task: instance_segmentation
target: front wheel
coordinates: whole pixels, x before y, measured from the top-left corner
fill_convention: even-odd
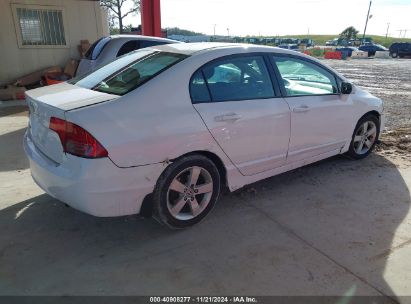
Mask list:
[[[397,52],[392,52],[391,57],[393,58],[397,58],[398,56]]]
[[[220,177],[218,169],[212,161],[206,157],[201,155],[191,155],[179,159],[171,164],[163,173],[160,177],[156,185],[153,195],[153,215],[159,222],[171,228],[178,229],[189,227],[201,221],[213,208],[218,198],[220,191]]]
[[[379,120],[376,116],[372,115],[367,115],[358,122],[352,137],[352,140],[347,155],[355,159],[362,159],[368,156],[371,152],[377,142],[379,135]]]

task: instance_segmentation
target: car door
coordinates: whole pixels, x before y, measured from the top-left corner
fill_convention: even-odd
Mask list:
[[[403,47],[403,54],[401,55],[407,56],[411,56],[411,43],[405,43]]]
[[[225,57],[213,61],[204,66],[195,73],[191,79],[190,90],[193,105],[201,117],[214,138],[226,154],[243,175],[251,175],[285,165],[290,135],[290,111],[288,105],[280,96],[278,86],[273,88],[273,83],[263,55],[241,55]]]
[[[338,78],[333,73],[314,61],[300,57],[289,55],[273,55],[272,60],[273,66],[280,81],[280,89],[291,110],[291,136],[287,162],[291,163],[332,151],[341,149],[351,136],[353,125],[353,111],[352,100],[350,96],[339,94]]]
[[[360,49],[361,51],[366,52],[367,52],[369,57],[371,55],[370,52],[371,50],[369,46],[363,45],[365,46],[361,46]]]

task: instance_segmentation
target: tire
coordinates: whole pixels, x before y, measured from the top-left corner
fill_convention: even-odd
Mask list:
[[[366,157],[370,154],[377,143],[380,131],[380,123],[378,118],[374,115],[369,114],[360,119],[355,128],[350,145],[348,152],[346,154],[350,157],[354,159],[362,159]]]
[[[153,215],[156,220],[172,229],[182,229],[198,223],[212,210],[219,196],[221,185],[219,172],[216,166],[211,160],[204,156],[200,155],[190,155],[177,160],[167,167],[158,180],[153,193]]]
[[[398,53],[396,52],[392,52],[391,55],[392,58],[397,58],[398,57]]]

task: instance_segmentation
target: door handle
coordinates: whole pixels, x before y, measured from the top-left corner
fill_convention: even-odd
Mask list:
[[[242,117],[241,115],[234,113],[228,113],[230,114],[225,114],[217,116],[214,117],[214,120],[218,122],[229,121],[235,121],[241,119]]]
[[[307,106],[305,105],[301,105],[303,106],[293,108],[293,112],[298,113],[302,113],[307,112],[311,109]]]

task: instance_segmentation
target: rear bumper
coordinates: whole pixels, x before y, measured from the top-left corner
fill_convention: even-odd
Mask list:
[[[24,137],[24,149],[29,159],[31,172],[33,179],[46,193],[76,209],[92,215],[102,217],[121,216],[139,213],[144,197],[153,191],[156,182],[166,165],[158,164],[129,168],[117,168],[109,158],[93,159],[85,159],[74,156],[68,154],[65,160],[60,164],[53,162],[40,152],[26,133]]]

